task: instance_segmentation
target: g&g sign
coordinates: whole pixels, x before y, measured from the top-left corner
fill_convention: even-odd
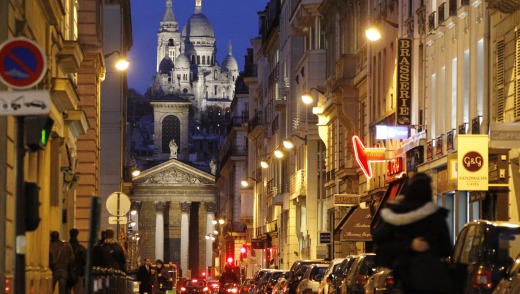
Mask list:
[[[458,137],[457,180],[458,190],[475,191],[484,191],[488,190],[488,179],[489,175],[488,160],[488,135],[465,135],[459,134]]]

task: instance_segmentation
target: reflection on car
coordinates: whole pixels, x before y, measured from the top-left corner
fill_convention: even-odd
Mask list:
[[[329,265],[325,264],[315,264],[308,266],[307,270],[304,274],[301,281],[296,289],[296,294],[312,294],[310,293],[316,294],[318,291],[319,284],[324,278],[325,273]]]
[[[459,232],[452,257],[450,258],[449,265],[452,271],[453,283],[455,293],[492,293],[499,281],[505,274],[506,270],[513,264],[513,257],[517,257],[520,252],[520,225],[505,222],[480,220],[467,223],[463,229]]]
[[[519,254],[510,268],[504,275],[505,276],[501,279],[493,293],[496,294],[520,293],[520,254]]]

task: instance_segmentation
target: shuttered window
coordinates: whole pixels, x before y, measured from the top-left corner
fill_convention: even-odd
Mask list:
[[[497,61],[496,70],[497,68],[496,77],[497,96],[496,99],[497,103],[496,108],[496,122],[504,122],[504,108],[505,104],[504,93],[504,54],[505,42],[502,40],[497,42]]]

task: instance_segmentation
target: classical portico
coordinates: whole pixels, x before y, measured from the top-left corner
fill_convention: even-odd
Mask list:
[[[206,241],[205,237],[211,229],[215,211],[215,183],[214,176],[194,168],[175,159],[170,160],[143,172],[133,180],[133,192],[131,196],[132,202],[140,202],[139,219],[139,233],[143,241],[143,246],[140,253],[141,259],[149,256],[152,260],[161,259],[166,263],[172,261],[182,269],[182,275],[186,277],[187,270],[191,270],[191,276],[197,276],[210,265],[211,258],[212,244]]]

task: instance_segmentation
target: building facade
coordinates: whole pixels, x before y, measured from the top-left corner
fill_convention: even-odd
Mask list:
[[[3,252],[0,263],[1,270],[0,287],[12,293],[36,292],[51,293],[51,272],[48,264],[50,231],[59,231],[61,239],[69,239],[68,230],[77,227],[80,231],[79,239],[86,245],[91,227],[90,219],[91,197],[99,195],[99,146],[100,86],[106,75],[106,64],[103,52],[103,29],[96,30],[92,28],[101,28],[105,3],[97,0],[72,1],[3,1],[1,5],[0,38],[2,42],[16,38],[22,38],[33,41],[41,48],[46,58],[47,70],[42,80],[32,87],[24,90],[29,95],[36,90],[48,93],[51,103],[48,116],[54,122],[45,149],[29,150],[23,143],[23,116],[4,115],[0,119],[2,150],[0,157],[0,176],[3,188],[0,192],[0,204],[4,219],[1,234],[0,247]],[[39,188],[36,206],[37,212],[24,210],[24,182],[34,182]],[[24,215],[39,217],[37,228],[26,229]],[[0,91],[8,93],[20,90],[15,87],[0,83]],[[111,1],[112,3],[129,9],[129,1]],[[127,30],[130,24],[124,23]]]

